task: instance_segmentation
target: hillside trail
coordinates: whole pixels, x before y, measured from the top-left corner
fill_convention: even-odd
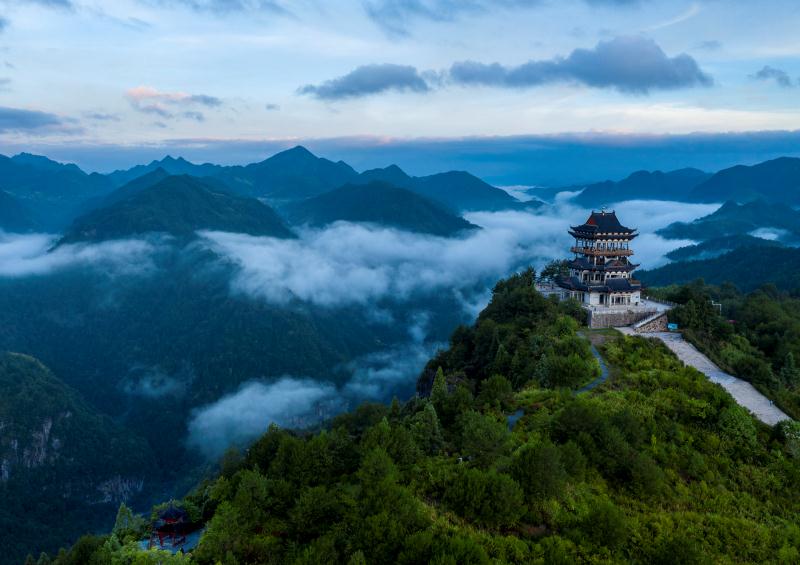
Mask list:
[[[662,341],[681,361],[706,375],[710,381],[720,385],[742,406],[749,410],[757,419],[771,426],[783,420],[792,419],[782,411],[748,382],[733,376],[723,371],[708,358],[683,338],[680,333],[672,332],[636,333],[629,327],[615,328],[625,335],[656,338]]]

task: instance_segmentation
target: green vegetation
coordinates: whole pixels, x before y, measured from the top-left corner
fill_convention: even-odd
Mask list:
[[[433,359],[419,379],[419,390],[430,394],[388,406],[370,403],[334,419],[328,429],[312,435],[272,427],[240,457],[226,457],[219,478],[199,485],[184,502],[199,510],[207,526],[198,548],[188,557],[173,558],[201,564],[276,563],[618,563],[622,562],[681,563],[797,562],[800,557],[800,494],[795,487],[800,479],[800,430],[793,422],[771,430],[758,423],[727,394],[695,370],[683,366],[661,343],[640,338],[609,336],[601,349],[615,377],[590,393],[573,394],[576,373],[594,371],[585,342],[576,336],[575,305],[553,303],[532,290],[532,271],[498,283],[491,302],[472,327],[461,327],[454,333],[450,348]],[[160,558],[151,553],[135,553],[129,536],[119,530],[105,538],[87,537],[55,558],[52,563],[155,563]],[[504,414],[519,406],[526,414],[510,430]],[[565,368],[553,363],[559,358],[569,359]]]
[[[759,244],[759,245],[741,247],[723,255],[710,259],[690,261],[682,261],[666,265],[656,269],[636,271],[637,277],[646,285],[652,287],[660,287],[676,284],[685,284],[701,278],[711,284],[720,285],[727,282],[734,282],[742,291],[751,291],[768,282],[783,290],[788,291],[800,288],[800,249]]]
[[[3,562],[21,562],[25,554],[33,549],[51,551],[88,531],[110,527],[109,517],[120,500],[137,500],[148,488],[155,467],[153,455],[146,443],[94,411],[72,390],[57,379],[35,359],[20,354],[2,353],[0,357],[0,507],[0,529],[3,533]]]
[[[466,230],[477,229],[477,226],[450,212],[441,205],[404,188],[399,188],[384,182],[374,181],[367,184],[349,184],[316,197],[288,206],[286,210],[293,223],[323,226],[337,221],[368,222],[405,230],[444,236],[450,236]]]
[[[748,294],[742,294],[732,285],[710,286],[699,280],[689,285],[667,287],[654,292],[661,297],[681,305],[670,312],[670,319],[681,326],[685,336],[725,371],[749,381],[795,419],[800,419],[800,370],[797,366],[800,359],[800,297],[780,291],[770,284]],[[713,305],[712,301],[721,305],[721,311]]]
[[[59,243],[71,243],[79,241],[99,241],[136,236],[151,232],[162,232],[181,237],[192,237],[197,230],[215,230],[285,238],[294,237],[272,209],[254,198],[238,196],[220,190],[213,182],[184,175],[167,177],[159,182],[134,191],[122,198],[76,219]]]

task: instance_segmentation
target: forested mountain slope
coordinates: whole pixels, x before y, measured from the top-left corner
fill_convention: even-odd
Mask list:
[[[491,303],[473,326],[455,331],[449,349],[436,357],[420,378],[420,389],[431,394],[388,406],[369,404],[333,420],[329,429],[318,433],[295,433],[273,427],[238,459],[228,456],[218,478],[200,486],[181,504],[196,510],[206,528],[191,563],[541,563],[620,562],[677,563],[798,561],[800,495],[794,487],[800,478],[800,428],[791,422],[773,430],[759,424],[718,387],[679,362],[658,342],[601,332],[602,352],[612,369],[612,379],[590,393],[574,394],[574,388],[594,376],[597,366],[573,316],[582,313],[568,302],[558,306],[533,290],[530,271],[497,284]],[[78,556],[102,562],[132,551],[131,543],[145,532],[121,527],[109,538],[88,536],[54,561],[63,565]],[[522,417],[511,429],[505,415],[521,407]],[[173,563],[187,562],[188,557],[175,556]]]
[[[146,443],[94,411],[73,391],[34,358],[14,353],[0,353],[0,499],[0,528],[3,532],[3,551],[0,561],[7,563],[22,562],[27,551],[51,551],[89,530],[110,528],[113,509],[121,502],[135,500],[152,487],[151,481],[157,474],[154,457]]]
[[[403,188],[399,188],[384,182],[375,181],[368,184],[354,185],[349,184],[316,197],[288,206],[286,210],[293,223],[320,226],[328,225],[337,221],[366,222],[409,231],[444,236],[450,236],[466,230],[477,229],[475,225],[452,213],[436,202]]]
[[[75,220],[59,243],[71,243],[79,241],[100,241],[137,236],[152,232],[164,233],[184,238],[191,237],[197,230],[214,230],[284,238],[294,237],[292,233],[270,207],[253,198],[239,196],[225,192],[213,184],[203,179],[183,175],[166,177],[151,185],[149,175],[142,187],[129,184],[112,194],[107,205],[96,209]],[[157,178],[163,175],[157,170],[152,173]]]

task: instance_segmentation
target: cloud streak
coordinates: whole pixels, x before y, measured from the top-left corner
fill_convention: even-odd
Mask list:
[[[125,96],[133,108],[142,113],[154,115],[166,119],[181,117],[197,121],[204,121],[204,114],[194,109],[187,109],[195,107],[217,108],[222,105],[222,100],[216,97],[204,94],[192,94],[181,92],[169,92],[161,91],[149,86],[137,86],[126,91]]]
[[[536,8],[545,3],[541,0],[365,0],[363,4],[367,16],[389,36],[406,36],[410,34],[410,27],[415,21],[451,22],[465,16],[478,15],[504,10]],[[638,4],[639,0],[584,0],[587,4],[621,6]]]
[[[414,67],[394,64],[377,64],[361,66],[346,75],[326,81],[318,85],[306,85],[300,88],[298,92],[302,94],[310,95],[322,100],[338,100],[350,98],[354,98],[391,91],[402,92],[426,92],[431,89],[428,84]]]
[[[289,12],[282,2],[271,0],[161,0],[161,4],[171,5],[184,6],[198,12],[210,12],[222,14],[245,11],[264,11],[276,14],[288,14]]]

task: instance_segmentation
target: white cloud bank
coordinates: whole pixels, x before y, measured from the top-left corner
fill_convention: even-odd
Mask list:
[[[469,213],[465,218],[483,228],[461,238],[443,238],[360,224],[338,223],[325,229],[301,231],[299,240],[284,240],[218,232],[202,233],[206,245],[238,267],[231,284],[232,290],[279,304],[299,300],[322,306],[365,304],[388,298],[403,300],[417,293],[445,291],[455,292],[469,302],[480,285],[487,285],[530,263],[540,267],[550,259],[567,256],[570,243],[567,228],[586,219],[589,211],[558,200],[555,205],[537,213],[514,211]],[[629,201],[617,205],[617,213],[624,224],[639,228],[641,235],[635,242],[636,260],[648,269],[665,263],[664,253],[692,242],[684,240],[665,240],[652,232],[674,221],[689,221],[712,212],[718,206],[656,201]]]
[[[230,445],[247,443],[266,431],[270,423],[292,427],[301,427],[317,409],[321,409],[321,404],[335,397],[335,387],[331,384],[322,383],[313,380],[284,377],[272,383],[255,382],[245,383],[237,392],[223,397],[216,402],[198,410],[189,424],[189,445],[197,448],[209,458],[216,458]]]
[[[32,234],[28,235],[8,234],[0,231],[0,277],[19,277],[49,274],[58,270],[71,267],[82,266],[111,271],[120,274],[138,274],[152,268],[152,255],[156,248],[156,244],[148,240],[120,240],[91,244],[71,244],[52,249],[58,238],[47,234]]]

